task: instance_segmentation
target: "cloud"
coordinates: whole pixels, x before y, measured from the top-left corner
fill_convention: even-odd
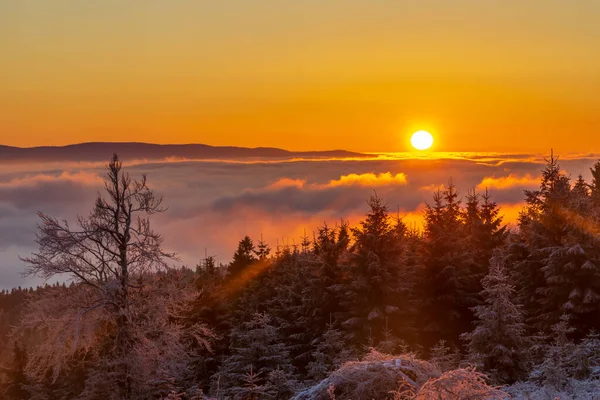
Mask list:
[[[404,173],[395,173],[386,172],[380,173],[345,174],[336,179],[330,179],[325,183],[309,182],[305,179],[282,178],[261,188],[248,189],[235,196],[226,196],[215,200],[212,206],[215,211],[225,212],[243,206],[250,206],[275,211],[284,211],[317,212],[325,210],[335,210],[339,212],[349,212],[363,206],[367,197],[371,194],[366,188],[381,188],[385,189],[379,194],[384,197],[392,192],[397,192],[400,187],[405,187],[408,182]],[[415,207],[419,201],[407,192],[404,201],[410,202],[411,197],[414,201],[410,204]]]
[[[337,180],[331,180],[327,186],[331,187],[344,186],[352,186],[356,185],[366,187],[374,187],[394,185],[403,185],[407,184],[406,174],[402,173],[398,173],[394,175],[388,171],[384,173],[376,174],[372,173],[354,174],[343,175]]]
[[[262,189],[262,191],[274,191],[281,190],[287,188],[296,188],[300,189],[305,187],[308,182],[304,179],[298,179],[282,178]],[[257,190],[261,192],[261,189]]]
[[[496,177],[485,177],[477,186],[478,190],[492,189],[503,190],[517,187],[522,188],[535,188],[539,185],[541,177],[534,177],[529,174],[522,176],[515,174],[509,174],[508,176]]]
[[[16,209],[27,209],[36,211],[55,210],[67,204],[79,203],[93,197],[98,189],[102,187],[103,183],[102,178],[93,172],[71,172],[65,171],[57,174],[39,174],[14,178],[4,181],[0,181],[0,202],[8,205]]]
[[[425,185],[420,187],[419,190],[425,192],[431,193],[435,193],[439,191],[441,192],[446,189],[446,185],[444,184],[428,184],[430,185]]]
[[[346,175],[342,175],[339,179],[331,179],[327,184],[309,183],[304,179],[298,179],[282,178],[264,188],[265,191],[273,191],[291,187],[294,188],[312,190],[326,190],[330,188],[341,187],[359,186],[364,187],[376,187],[396,185],[403,185],[407,184],[406,174],[402,173],[393,174],[389,172],[376,174],[374,173],[366,173],[358,174],[354,173]]]
[[[38,174],[30,176],[19,177],[11,179],[5,182],[0,182],[0,189],[26,187],[33,187],[45,184],[50,184],[58,182],[68,182],[90,186],[98,185],[102,185],[103,181],[101,177],[94,173],[81,171],[74,173],[68,171],[64,171],[57,175],[45,174]]]

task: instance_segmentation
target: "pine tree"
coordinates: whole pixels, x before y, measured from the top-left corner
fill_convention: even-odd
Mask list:
[[[278,370],[288,375],[288,379],[292,379],[294,370],[290,358],[289,351],[281,340],[277,327],[273,325],[271,316],[264,313],[255,313],[251,320],[243,323],[233,328],[231,334],[230,356],[223,360],[221,369],[212,380],[218,380],[225,396],[236,395],[240,392],[263,390],[270,372]],[[252,367],[251,376],[247,375]]]
[[[265,391],[268,397],[269,398],[275,400],[286,400],[291,399],[297,388],[296,382],[294,379],[290,379],[290,374],[278,368],[272,371],[268,374],[265,386]]]
[[[259,242],[258,243],[256,250],[254,250],[254,253],[259,260],[265,260],[269,255],[271,250],[267,243],[263,241],[263,238],[261,233],[261,238]]]
[[[477,242],[483,253],[479,260],[487,266],[494,250],[505,243],[507,230],[506,225],[503,225],[503,219],[500,214],[500,210],[496,202],[493,201],[487,189],[482,196],[480,215],[482,223],[477,233]]]
[[[251,364],[249,370],[246,374],[244,374],[242,386],[233,388],[228,391],[233,395],[233,399],[246,400],[260,400],[266,398],[268,394],[264,384],[261,384],[261,380],[260,373],[255,373]]]
[[[570,209],[578,216],[590,216],[592,207],[592,200],[590,194],[589,186],[583,179],[582,175],[579,175],[571,191],[570,198]]]
[[[513,302],[515,289],[500,259],[494,259],[488,275],[482,280],[483,290],[482,295],[486,304],[474,307],[474,311],[477,318],[475,329],[469,333],[465,333],[461,337],[468,342],[468,348],[471,358],[479,363],[496,381],[504,383],[511,383],[524,376],[529,367],[529,356],[528,351],[531,345],[530,340],[525,336],[526,330],[523,313],[520,306]]]
[[[257,260],[254,255],[256,251],[252,240],[249,236],[245,236],[239,243],[236,251],[233,256],[233,261],[229,264],[227,269],[229,276],[235,276],[238,274]]]
[[[539,189],[534,191],[526,191],[526,204],[519,217],[519,241],[524,245],[523,258],[515,260],[514,271],[517,285],[520,289],[518,295],[534,325],[547,332],[557,321],[562,312],[561,308],[569,294],[573,289],[571,271],[574,265],[569,258],[573,256],[580,256],[581,252],[568,237],[571,230],[569,220],[574,216],[569,212],[571,191],[569,177],[562,173],[557,159],[552,152],[543,171]]]
[[[345,268],[347,280],[335,287],[345,310],[340,314],[343,327],[349,339],[357,346],[364,343],[368,332],[371,331],[377,344],[382,338],[387,317],[389,326],[395,334],[402,336],[401,330],[410,331],[409,318],[402,318],[412,310],[402,304],[402,289],[410,282],[403,281],[404,266],[403,261],[403,237],[398,237],[395,232],[403,230],[394,224],[382,199],[376,195],[367,200],[371,210],[359,227],[351,229],[354,239]]]
[[[452,349],[446,345],[446,341],[442,339],[435,346],[431,348],[429,354],[429,361],[440,369],[441,372],[445,372],[457,368],[459,364],[460,353],[452,352]]]
[[[570,376],[570,371],[569,359],[575,348],[574,343],[568,338],[574,329],[570,326],[567,315],[562,315],[558,323],[552,326],[552,332],[553,342],[548,346],[545,357],[542,363],[532,371],[531,378],[540,380],[545,384],[560,390],[566,383]]]
[[[306,229],[304,230],[304,234],[302,237],[301,243],[302,253],[305,254],[309,251],[311,243],[308,236],[306,234]]]
[[[552,156],[544,170],[538,195],[540,214],[529,223],[529,229],[523,231],[531,252],[543,277],[543,283],[534,287],[528,282],[528,290],[534,293],[537,301],[532,309],[537,311],[535,315],[537,324],[541,328],[547,330],[559,321],[560,314],[568,313],[570,323],[576,328],[576,336],[580,339],[593,329],[600,329],[600,322],[597,317],[600,307],[600,251],[597,238],[598,230],[593,222],[590,197],[587,185],[580,176],[571,189],[569,185],[569,178],[561,173],[557,160]]]
[[[322,380],[332,371],[340,367],[342,363],[351,359],[352,353],[344,339],[341,331],[335,328],[333,324],[328,324],[327,329],[320,338],[316,339],[314,345],[315,349],[312,354],[312,360],[308,365],[307,371],[310,378],[316,381]]]
[[[205,249],[205,258],[196,266],[196,270],[197,286],[201,289],[206,289],[213,288],[216,284],[220,282],[222,278],[221,268],[217,266],[216,260],[215,256],[209,256]]]
[[[470,309],[474,304],[473,282],[475,278],[471,276],[469,261],[465,254],[466,246],[464,223],[464,214],[460,207],[460,202],[455,186],[450,182],[443,192],[435,192],[432,205],[427,204],[424,215],[425,229],[421,252],[422,269],[419,279],[419,293],[420,299],[419,324],[421,331],[421,340],[425,348],[431,348],[438,340],[442,339],[456,345],[460,334],[468,329],[473,317]]]

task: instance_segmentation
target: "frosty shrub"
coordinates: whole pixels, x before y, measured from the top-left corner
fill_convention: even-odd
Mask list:
[[[387,355],[373,350],[361,361],[347,362],[340,368],[318,384],[300,393],[292,399],[297,400],[306,400],[329,399],[333,395],[336,400],[363,399],[401,399],[400,394],[405,393],[415,392],[418,387],[429,379],[440,375],[439,369],[426,362],[419,360],[408,354],[399,356]]]
[[[500,400],[506,398],[507,394],[495,387],[491,386],[486,382],[487,378],[484,374],[477,372],[471,367],[469,368],[462,368],[446,372],[438,378],[432,379],[423,385],[417,394],[416,400],[492,400],[496,399]]]

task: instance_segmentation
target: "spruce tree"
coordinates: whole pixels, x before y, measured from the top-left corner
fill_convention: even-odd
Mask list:
[[[430,349],[441,338],[452,344],[458,344],[459,335],[468,329],[472,319],[473,295],[473,278],[465,255],[466,245],[464,222],[464,214],[461,209],[457,191],[452,182],[442,192],[438,191],[434,195],[432,205],[427,204],[424,215],[424,235],[421,251],[422,270],[419,280],[420,309],[419,314],[419,326],[421,330],[421,344]]]
[[[565,299],[574,288],[572,281],[572,269],[579,262],[569,258],[581,256],[580,247],[573,247],[574,243],[568,238],[571,228],[569,221],[573,215],[569,212],[571,191],[569,179],[561,170],[556,156],[552,153],[543,170],[539,189],[534,191],[526,191],[526,204],[519,217],[519,240],[525,247],[524,258],[516,260],[513,268],[517,286],[521,289],[518,294],[534,326],[548,332],[551,326],[558,322],[558,318],[563,311],[561,307],[566,303]]]
[[[255,248],[252,240],[249,236],[245,236],[239,243],[236,251],[233,256],[233,261],[229,264],[227,269],[229,276],[234,276],[238,274],[257,260],[255,256]]]
[[[460,353],[452,352],[452,349],[446,345],[446,341],[442,339],[435,346],[431,348],[429,354],[430,354],[429,359],[431,363],[439,368],[441,372],[445,372],[454,369],[458,367],[460,359]]]
[[[259,260],[265,260],[269,255],[271,250],[267,243],[263,240],[262,233],[261,236],[260,240],[257,245],[255,250],[253,250],[254,253]]]
[[[490,270],[482,282],[483,288],[482,294],[485,304],[474,307],[476,319],[475,328],[472,332],[463,334],[462,338],[468,342],[468,349],[471,359],[475,361],[499,383],[511,383],[523,377],[528,370],[530,360],[528,351],[531,345],[530,340],[525,336],[526,330],[523,313],[521,307],[513,302],[515,289],[501,261],[495,258],[492,263]]]
[[[231,334],[230,355],[223,360],[222,367],[213,380],[219,382],[219,386],[226,389],[221,392],[226,396],[236,396],[240,393],[256,393],[259,389],[263,390],[268,381],[269,373],[276,370],[283,371],[291,380],[294,371],[288,350],[282,341],[277,327],[273,325],[272,317],[265,313],[257,313],[252,316],[252,319],[233,328]],[[233,397],[237,399],[246,397]]]
[[[328,324],[327,329],[320,339],[315,340],[315,349],[312,354],[312,360],[308,365],[308,376],[312,379],[318,381],[322,380],[332,371],[340,367],[342,363],[352,358],[352,353],[344,340],[342,332],[335,328],[333,324]]]
[[[363,344],[370,330],[377,343],[383,339],[386,317],[389,322],[389,326],[397,336],[402,336],[401,330],[410,330],[409,319],[402,317],[409,312],[408,307],[403,307],[401,293],[404,283],[402,278],[405,271],[402,258],[403,238],[396,235],[396,231],[404,231],[392,223],[387,206],[376,194],[368,200],[370,211],[358,227],[351,229],[354,240],[344,267],[346,279],[336,287],[344,310],[340,313],[342,325],[348,337],[356,347]]]

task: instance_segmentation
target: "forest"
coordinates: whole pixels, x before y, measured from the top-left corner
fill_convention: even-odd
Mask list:
[[[106,165],[105,187],[87,214],[72,222],[40,213],[35,254],[22,255],[23,273],[56,282],[35,288],[18,288],[0,292],[0,396],[4,399],[190,399],[336,399],[600,399],[600,160],[590,167],[592,180],[574,179],[561,170],[557,156],[551,155],[542,167],[539,189],[524,192],[524,206],[514,227],[505,224],[500,208],[488,191],[459,193],[451,181],[435,193],[424,210],[422,227],[409,226],[376,194],[365,193],[367,212],[356,227],[342,220],[316,227],[314,233],[298,239],[298,245],[280,246],[247,236],[241,238],[230,263],[220,264],[198,244],[199,265],[184,266],[162,246],[163,238],[151,225],[153,215],[168,211],[166,203],[151,190],[151,178],[129,176],[116,154]]]

